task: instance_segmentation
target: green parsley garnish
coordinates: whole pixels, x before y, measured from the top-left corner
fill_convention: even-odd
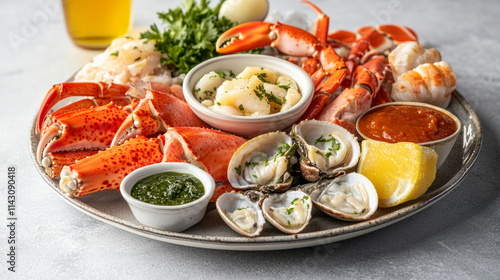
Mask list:
[[[288,208],[285,209],[288,215],[292,214],[290,213],[295,209],[292,207]]]
[[[221,103],[219,102],[216,103],[218,104],[216,105],[221,106]]]
[[[221,71],[222,72],[217,72],[218,76],[221,78],[225,79],[226,78],[226,74],[225,73]]]
[[[250,208],[248,206],[246,207],[237,208],[237,210],[242,210]]]
[[[279,147],[278,148],[278,153],[275,155],[274,160],[275,162],[277,158],[284,155],[290,148],[290,145],[286,143],[280,143]]]
[[[266,80],[264,79],[267,78],[267,73],[259,73],[258,75],[257,73],[257,78],[261,81],[265,83],[270,83]]]
[[[119,51],[116,51],[110,54],[112,56],[118,57],[119,53]]]
[[[134,60],[135,61],[137,61],[141,59],[141,57],[139,57]]]
[[[241,175],[241,165],[237,166],[239,167],[235,167],[235,170],[240,177]]]
[[[242,111],[244,110],[244,108],[242,104],[241,104],[237,107]]]
[[[280,85],[279,83],[275,84],[279,86],[278,87],[285,89],[287,92],[290,87],[290,84],[286,85]]]
[[[196,65],[206,60],[219,55],[216,51],[216,41],[222,33],[237,24],[224,17],[218,18],[219,11],[224,1],[222,0],[212,8],[209,0],[185,0],[182,4],[183,9],[179,7],[173,9],[169,9],[168,12],[159,12],[158,16],[163,22],[164,28],[159,27],[155,24],[151,25],[149,30],[140,34],[140,38],[149,40],[154,41],[156,50],[163,54],[167,54],[168,58],[161,58],[162,64],[175,66],[179,71],[179,73],[186,73]],[[251,52],[256,53],[260,53],[262,49]]]

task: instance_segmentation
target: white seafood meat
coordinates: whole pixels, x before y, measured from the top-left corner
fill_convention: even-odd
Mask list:
[[[311,192],[311,197],[314,204],[323,212],[335,218],[348,221],[359,221],[368,219],[374,214],[378,206],[378,196],[375,188],[369,179],[358,173],[349,173],[347,175],[335,178],[334,180],[328,181],[315,190]]]
[[[226,224],[232,228],[232,229],[241,234],[250,237],[258,236],[261,232],[265,223],[265,220],[262,212],[260,208],[259,200],[254,201],[246,194],[234,192],[231,192],[220,195],[216,202],[216,207],[219,214]]]
[[[312,201],[309,195],[302,191],[289,191],[282,194],[272,194],[263,200],[262,205],[262,210],[267,221],[268,221],[281,231],[290,234],[295,234],[301,232],[308,224],[311,218],[312,205]]]
[[[275,132],[258,136],[244,143],[234,154],[228,166],[228,179],[231,185],[236,188],[245,190],[250,189],[257,189],[265,191],[286,191],[290,186],[292,181],[292,177],[290,173],[290,167],[294,161],[294,153],[295,147],[290,136],[283,132]]]
[[[316,181],[323,177],[333,177],[347,171],[355,166],[359,160],[360,150],[359,144],[356,137],[351,133],[342,127],[326,121],[308,120],[300,123],[294,126],[291,133],[298,145],[298,151],[300,155],[300,167],[302,176],[309,181]]]

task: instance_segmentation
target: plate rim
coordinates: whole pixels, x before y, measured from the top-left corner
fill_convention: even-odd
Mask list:
[[[76,199],[70,198],[61,192],[54,182],[38,164],[36,157],[37,136],[34,132],[36,121],[36,114],[30,127],[29,139],[30,154],[35,167],[49,187],[61,198],[73,207],[91,217],[118,228],[141,236],[169,243],[186,246],[210,249],[259,251],[264,250],[273,250],[290,249],[307,247],[335,242],[359,236],[385,227],[405,219],[423,210],[438,201],[458,186],[461,181],[465,178],[477,159],[482,145],[482,129],[478,116],[472,107],[458,91],[454,90],[452,94],[469,115],[476,132],[471,148],[470,156],[463,162],[461,167],[453,177],[436,190],[408,203],[408,205],[374,219],[325,230],[289,235],[249,237],[219,236],[205,236],[197,234],[179,233],[160,230],[122,219],[94,208]]]

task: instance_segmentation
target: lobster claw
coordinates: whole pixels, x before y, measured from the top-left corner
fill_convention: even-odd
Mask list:
[[[271,37],[271,28],[274,24],[258,21],[253,22],[243,23],[227,30],[219,37],[216,43],[216,51],[222,54],[227,54],[241,52],[263,47],[268,46],[276,39]]]

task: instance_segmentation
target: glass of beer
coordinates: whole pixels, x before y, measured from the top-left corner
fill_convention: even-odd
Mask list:
[[[77,46],[90,49],[103,49],[110,45],[111,41],[126,34],[129,30],[132,21],[131,16],[131,12],[132,0],[62,0],[67,30],[70,37]]]

